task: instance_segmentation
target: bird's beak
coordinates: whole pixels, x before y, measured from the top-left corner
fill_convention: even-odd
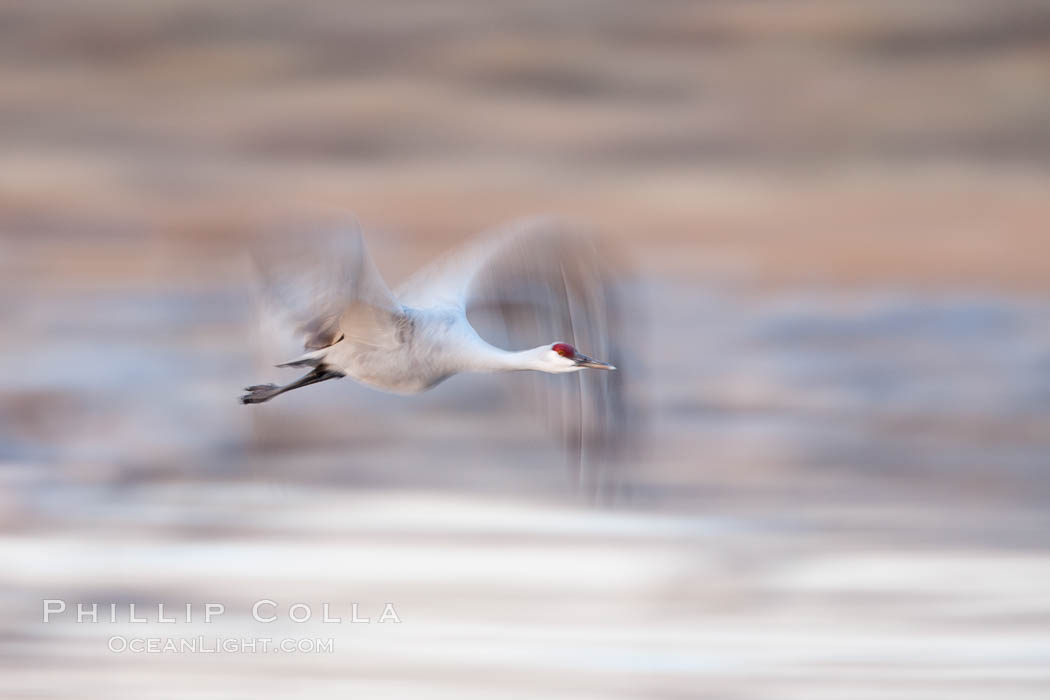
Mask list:
[[[578,353],[573,358],[577,366],[589,368],[608,370],[616,370],[616,367],[610,364],[601,361],[595,360],[582,354]]]

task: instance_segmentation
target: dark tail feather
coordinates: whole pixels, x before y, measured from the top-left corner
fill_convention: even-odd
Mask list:
[[[299,379],[286,385],[278,386],[273,384],[257,385],[246,387],[247,394],[241,396],[239,401],[243,404],[263,403],[282,393],[305,386],[327,380],[341,378],[345,375],[340,372],[329,370],[322,366],[316,368]]]
[[[302,367],[317,367],[322,360],[316,359],[298,359],[300,360],[295,360],[278,364],[274,367],[280,368],[293,367],[297,368]]]
[[[241,396],[239,400],[243,404],[247,404],[262,403],[283,392],[282,388],[274,384],[266,384],[264,385],[256,385],[244,388],[248,393]]]

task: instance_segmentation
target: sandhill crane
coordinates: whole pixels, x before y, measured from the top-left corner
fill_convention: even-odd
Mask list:
[[[554,305],[547,298],[547,314],[573,314],[570,289],[601,282],[579,278],[592,263],[586,243],[549,220],[529,220],[490,235],[420,271],[392,294],[372,263],[359,232],[346,232],[347,251],[315,270],[281,268],[282,261],[262,262],[270,297],[282,302],[305,341],[306,353],[277,367],[312,367],[310,373],[284,386],[269,384],[247,387],[242,404],[262,403],[288,391],[322,381],[348,376],[366,385],[389,392],[407,394],[423,392],[456,373],[528,370],[559,374],[586,369],[616,370],[614,365],[586,356],[563,338],[518,352],[500,349],[482,339],[466,316],[472,305],[502,305],[509,326],[516,305],[536,302],[536,286],[549,296],[561,296]],[[601,290],[590,289],[575,302],[593,305],[602,301]],[[303,300],[303,287],[292,289],[303,276],[311,280]],[[606,315],[603,308],[582,308],[577,313]],[[572,331],[574,316],[554,321]]]
[[[611,343],[617,316],[612,280],[591,239],[554,218],[531,218],[493,230],[420,270],[392,293],[379,274],[358,231],[340,232],[334,240],[339,251],[305,249],[306,255],[261,258],[264,295],[304,337],[305,353],[277,367],[310,367],[309,373],[283,386],[272,384],[249,386],[239,400],[245,404],[262,403],[291,390],[345,376],[386,392],[411,394],[428,390],[456,373],[529,370],[558,376],[588,370],[616,370],[614,364],[585,355],[577,346],[619,364],[617,348]],[[608,445],[610,436],[619,435],[624,413],[618,372],[592,372],[590,376],[549,377],[528,393],[540,399],[542,415],[578,458],[588,445]],[[523,350],[504,350],[480,337],[468,314],[508,344],[521,347],[547,341]]]

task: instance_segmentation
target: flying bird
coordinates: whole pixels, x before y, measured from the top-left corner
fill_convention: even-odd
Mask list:
[[[343,233],[344,250],[333,252],[313,269],[304,269],[300,261],[279,260],[260,263],[268,296],[285,312],[304,339],[305,354],[276,366],[312,368],[307,374],[285,385],[266,384],[247,387],[240,401],[245,404],[262,403],[291,390],[327,380],[350,377],[363,384],[391,393],[412,394],[428,390],[454,374],[465,372],[537,371],[552,374],[574,373],[585,369],[616,370],[615,366],[582,353],[573,343],[576,314],[602,317],[579,320],[592,325],[606,326],[603,290],[593,251],[585,240],[547,220],[531,220],[491,234],[425,268],[392,292],[379,274],[358,231]],[[507,326],[524,321],[512,318],[525,306],[538,304],[533,313],[548,314],[547,324],[562,330],[563,335],[539,346],[521,350],[507,350],[484,341],[467,317],[469,308],[498,306]],[[600,349],[607,347],[607,339],[599,332]]]
[[[494,229],[419,270],[393,291],[387,286],[367,252],[360,230],[336,231],[322,244],[300,242],[297,253],[288,249],[256,253],[266,304],[302,337],[305,353],[276,366],[310,368],[306,374],[285,385],[263,384],[246,387],[242,404],[260,404],[287,392],[316,383],[347,377],[377,390],[410,395],[430,389],[455,374],[517,372],[534,377],[529,395],[563,443],[571,462],[579,466],[581,484],[587,456],[610,455],[627,434],[623,373],[614,371],[621,360],[620,347],[612,341],[620,332],[616,285],[608,265],[591,238],[556,218],[528,218]]]

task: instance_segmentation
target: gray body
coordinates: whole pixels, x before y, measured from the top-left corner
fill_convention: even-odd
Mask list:
[[[347,376],[376,389],[399,394],[421,393],[457,373],[533,370],[554,374],[576,372],[586,368],[615,369],[612,365],[588,358],[563,340],[516,352],[497,348],[480,338],[465,314],[472,301],[494,304],[497,308],[532,308],[533,318],[524,324],[506,315],[504,326],[536,326],[538,321],[577,336],[580,322],[586,321],[594,341],[606,346],[606,316],[600,271],[593,265],[592,250],[576,238],[565,236],[547,221],[530,221],[482,239],[420,271],[393,292],[386,285],[364,247],[360,234],[340,237],[341,251],[302,259],[281,255],[260,266],[274,303],[304,338],[306,354],[277,366],[312,367],[312,372],[284,386],[270,384],[248,387],[242,403],[262,403],[282,393],[313,383]],[[582,318],[573,317],[574,306],[585,313]]]
[[[418,309],[404,308],[404,314],[396,320],[399,345],[393,348],[380,348],[364,343],[343,339],[328,348],[321,361],[324,365],[369,386],[393,393],[412,394],[430,389],[450,376],[459,372],[508,369],[499,357],[503,352],[487,343],[478,336],[462,311],[454,309]]]

